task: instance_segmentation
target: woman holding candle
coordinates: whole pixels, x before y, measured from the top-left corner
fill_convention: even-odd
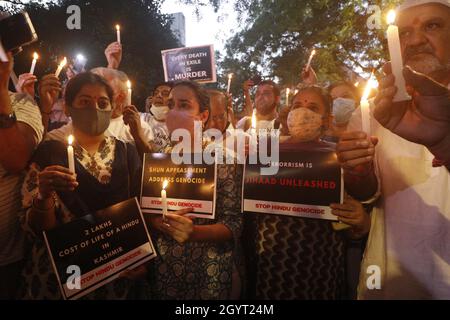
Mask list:
[[[239,240],[242,226],[241,205],[242,167],[237,165],[218,165],[217,174],[217,185],[216,216],[215,220],[201,219],[192,219],[181,214],[167,213],[168,225],[162,224],[162,217],[153,217],[151,223],[156,231],[154,237],[158,254],[154,261],[153,270],[150,281],[154,299],[226,299],[239,297],[239,275],[235,268],[239,266]],[[193,82],[182,82],[175,85],[170,94],[169,104],[170,110],[167,116],[167,124],[170,134],[176,129],[183,128],[188,130],[194,138],[194,121],[200,121],[204,127],[209,117],[209,99],[205,91]],[[167,191],[169,198],[170,184]],[[170,147],[165,151],[170,152]]]
[[[73,149],[67,145],[67,140],[50,140],[43,143],[37,150],[23,186],[23,215],[22,224],[32,242],[33,247],[24,272],[23,299],[60,299],[61,297],[42,237],[42,231],[51,229],[84,215],[107,207],[138,195],[139,191],[141,166],[136,149],[132,146],[110,137],[105,137],[104,132],[108,127],[112,109],[111,102],[113,91],[104,79],[91,73],[81,73],[68,82],[65,93],[66,112],[73,118]],[[90,299],[123,299],[131,296],[133,282],[122,278],[96,290],[86,297]],[[69,164],[73,161],[76,174],[69,169]]]
[[[246,257],[248,262],[249,270],[253,270],[254,277],[249,285],[250,298],[265,299],[341,299],[345,297],[345,233],[334,231],[333,224],[328,221],[323,220],[265,214],[249,215],[253,222],[246,224],[245,234],[253,235],[253,246],[247,247]],[[334,145],[320,140],[331,123],[331,98],[324,89],[316,86],[302,88],[294,97],[291,110],[288,116],[287,123],[290,134],[290,139],[280,145],[280,151],[289,152],[327,152],[334,151]],[[352,237],[361,237],[365,235],[370,227],[368,216],[358,202],[347,197],[343,204],[332,204],[333,214],[337,215],[341,221],[353,225],[348,234]],[[247,246],[251,239],[247,239]]]

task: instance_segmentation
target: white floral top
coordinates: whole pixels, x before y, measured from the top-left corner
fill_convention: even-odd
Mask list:
[[[75,143],[74,148],[75,155],[77,159],[85,169],[101,183],[106,184],[110,182],[111,178],[112,170],[112,166],[114,159],[116,140],[112,137],[106,137],[104,141],[100,144],[99,148],[94,155],[90,155],[84,148],[79,145]]]
[[[97,151],[94,155],[90,155],[85,149],[74,142],[74,154],[79,163],[94,177],[101,183],[106,184],[110,181],[112,173],[112,164],[114,159],[116,143],[116,139],[112,137],[107,137],[100,145]],[[31,210],[33,198],[38,195],[38,176],[42,169],[36,163],[32,163],[22,186],[22,204],[23,208],[29,208],[21,218],[22,226],[26,231],[33,235],[35,234],[29,224],[28,215],[30,210]],[[56,196],[56,207],[60,209],[61,215],[61,221],[65,223],[69,222],[75,218]]]

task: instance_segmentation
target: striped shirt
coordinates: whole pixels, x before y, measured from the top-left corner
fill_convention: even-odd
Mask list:
[[[21,188],[25,172],[18,174],[11,174],[6,171],[0,163],[0,266],[2,266],[16,262],[23,258],[23,234],[20,228],[18,217],[21,206]],[[43,130],[41,115],[38,107],[32,99],[25,95],[10,93],[10,96],[12,108],[16,115],[17,121],[27,124],[33,129],[36,140],[36,145],[41,141],[44,129]]]

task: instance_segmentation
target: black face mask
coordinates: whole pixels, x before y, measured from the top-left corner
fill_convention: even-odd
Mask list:
[[[90,136],[98,136],[105,132],[109,126],[112,110],[99,110],[96,108],[84,108],[80,109],[69,106],[68,108],[74,127],[75,127],[84,133]]]

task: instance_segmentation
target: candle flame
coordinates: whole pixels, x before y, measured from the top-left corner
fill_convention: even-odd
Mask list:
[[[287,95],[291,94],[290,93],[290,88],[287,88],[286,91]]]
[[[364,100],[368,100],[368,98],[372,90],[378,87],[378,82],[375,78],[373,72],[372,73],[368,81],[363,94],[362,98],[363,102]]]
[[[72,146],[74,139],[73,135],[69,135],[68,140],[69,147],[70,146]]]
[[[230,79],[233,77],[233,73],[230,73],[228,76],[229,80]]]
[[[130,89],[131,89],[131,84],[130,80],[127,80],[127,88]]]
[[[396,14],[395,10],[390,10],[387,15],[387,23],[391,25],[395,23],[396,18]]]
[[[253,111],[251,123],[252,129],[256,129],[256,123],[257,125],[256,116],[256,110],[254,109]]]
[[[67,63],[67,59],[65,56],[64,59],[61,61],[60,66],[60,67],[64,67]]]
[[[311,57],[312,57],[316,54],[316,50],[314,48],[311,53]]]
[[[354,86],[357,87],[359,86],[359,82],[355,82]]]
[[[120,31],[120,25],[118,24],[115,26],[117,31]]]
[[[165,189],[168,185],[168,180],[164,180],[163,184],[163,188],[162,186],[163,190],[165,190]]]
[[[39,57],[36,51],[35,53],[34,51],[33,55],[33,59],[36,60],[39,58]]]

